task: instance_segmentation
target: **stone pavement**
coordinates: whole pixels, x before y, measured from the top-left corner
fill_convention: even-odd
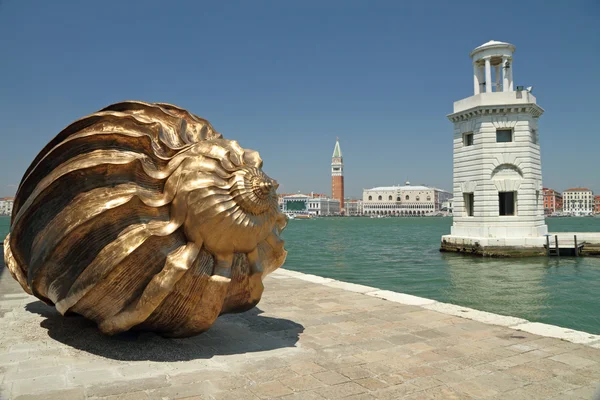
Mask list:
[[[600,349],[455,316],[448,304],[441,312],[394,301],[396,294],[386,294],[366,295],[374,289],[315,277],[304,280],[300,274],[282,270],[266,278],[264,298],[257,308],[243,314],[222,316],[208,333],[186,339],[164,339],[152,334],[126,335],[108,338],[99,334],[94,325],[78,316],[63,318],[54,309],[23,293],[7,272],[0,270],[0,397],[8,399],[180,399],[355,399],[591,399],[600,394],[596,389],[600,380]],[[575,339],[597,344],[595,335]]]

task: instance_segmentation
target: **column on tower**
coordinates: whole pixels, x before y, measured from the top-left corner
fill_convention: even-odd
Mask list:
[[[498,92],[500,91],[501,80],[500,77],[500,71],[501,65],[495,65],[495,91]]]
[[[507,68],[508,57],[504,56],[502,58],[502,75],[503,81],[502,86],[503,92],[505,92],[509,91],[509,79],[508,75],[509,71],[510,68]]]
[[[513,91],[513,73],[514,67],[513,69],[513,64],[511,61],[510,67],[508,71],[509,81],[509,91]]]
[[[491,69],[491,56],[490,58],[489,56],[484,58],[485,62],[485,77],[486,93],[488,93],[492,92],[492,88]]]
[[[473,63],[474,73],[473,75],[474,79],[474,95],[478,95],[481,91],[481,87],[479,67],[476,62]]]

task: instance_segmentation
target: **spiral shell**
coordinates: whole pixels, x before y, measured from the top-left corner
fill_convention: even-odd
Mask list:
[[[40,152],[24,175],[15,198],[10,233],[4,243],[6,266],[25,291],[56,307],[60,313],[76,313],[95,321],[103,333],[114,334],[131,329],[155,331],[166,336],[190,336],[207,330],[221,313],[245,311],[258,303],[263,291],[262,278],[283,264],[287,255],[279,236],[286,224],[286,217],[279,211],[276,192],[277,183],[262,172],[262,161],[257,152],[241,148],[236,141],[226,140],[205,120],[173,105],[129,101],[112,105],[73,123],[61,132]]]

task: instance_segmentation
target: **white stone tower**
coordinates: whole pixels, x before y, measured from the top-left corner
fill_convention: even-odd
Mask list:
[[[506,253],[505,255],[535,253],[532,249],[543,250],[547,228],[544,221],[540,148],[538,134],[538,119],[544,110],[536,104],[536,99],[531,93],[531,89],[513,85],[513,56],[515,45],[491,40],[470,52],[474,69],[474,95],[454,102],[454,112],[447,117],[454,123],[454,184],[454,217],[451,235],[442,237],[442,250],[472,252],[491,255]],[[515,248],[515,252],[510,252],[506,248]]]

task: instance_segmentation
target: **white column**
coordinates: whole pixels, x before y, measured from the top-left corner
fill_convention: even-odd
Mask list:
[[[473,63],[474,73],[474,95],[476,95],[480,93],[480,77],[479,68],[477,64],[475,63]]]
[[[495,91],[497,92],[501,91],[500,88],[500,84],[501,82],[500,77],[500,73],[501,65],[496,65],[495,68]]]
[[[506,68],[506,63],[507,65],[508,58],[504,56],[503,58],[502,56],[502,74],[503,82],[502,86],[503,92],[505,92],[509,91],[509,76],[508,76],[510,68]]]
[[[513,91],[514,90],[513,85],[513,78],[514,64],[511,60],[510,65],[510,67],[508,72],[509,78],[509,91]]]
[[[492,88],[491,69],[491,65],[490,60],[491,62],[491,57],[486,57],[484,58],[485,62],[485,75],[486,93],[488,93],[492,92]]]

